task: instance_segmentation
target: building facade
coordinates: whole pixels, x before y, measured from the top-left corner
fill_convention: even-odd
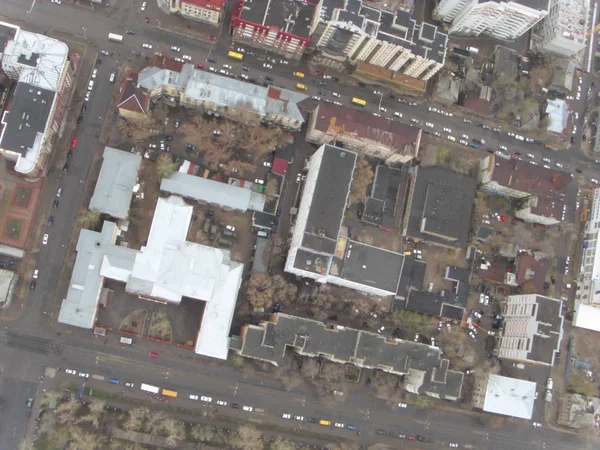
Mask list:
[[[451,23],[449,34],[472,36],[486,35],[501,40],[512,41],[517,39],[541,21],[547,14],[548,3],[544,1],[534,5],[526,0],[501,2],[471,0],[442,0],[434,10],[434,16],[447,23]]]
[[[170,0],[169,5],[169,9],[172,14],[179,14],[184,17],[214,25],[218,25],[222,22],[226,8],[226,0]]]
[[[504,321],[498,335],[498,343],[494,351],[499,358],[519,361],[550,366],[554,364],[556,353],[560,351],[560,347],[563,335],[563,326],[564,318],[562,301],[552,298],[536,294],[508,296],[501,310]]]
[[[600,220],[600,189],[596,188],[593,192],[593,197],[590,201],[592,206],[588,209],[583,250],[577,285],[576,300],[582,303],[600,306]]]
[[[75,60],[69,58],[69,49],[66,44],[48,36],[23,30],[19,27],[8,23],[0,22],[0,30],[3,36],[8,37],[0,54],[0,64],[4,72],[16,84],[11,98],[7,99],[0,120],[2,127],[0,134],[0,151],[5,158],[15,163],[15,172],[25,175],[37,176],[42,168],[46,157],[51,154],[56,136],[60,134],[62,122],[68,108],[69,92],[74,83]]]
[[[364,5],[361,0],[321,0],[317,8],[316,19],[313,26],[311,46],[318,50],[328,58],[353,64],[367,63],[422,80],[428,80],[443,67],[447,51],[448,37],[445,33],[440,32],[436,26],[425,23],[418,24],[409,13],[400,9],[393,13]]]
[[[310,44],[310,26],[314,16],[315,4],[306,1],[298,2],[272,2],[268,0],[241,0],[234,4],[231,15],[230,32],[235,42],[274,52],[291,59],[300,59]]]
[[[548,14],[543,21],[538,24],[534,30],[540,47],[543,51],[567,57],[569,57],[584,50],[586,46],[590,15],[590,2],[586,0],[550,0],[549,10]]]

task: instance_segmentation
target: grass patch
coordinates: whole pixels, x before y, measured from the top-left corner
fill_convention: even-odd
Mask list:
[[[19,240],[21,235],[22,225],[22,221],[18,219],[9,219],[7,223],[6,232],[5,234],[7,238],[14,240]]]

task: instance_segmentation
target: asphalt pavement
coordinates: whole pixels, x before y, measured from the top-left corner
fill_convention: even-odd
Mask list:
[[[148,56],[176,45],[196,63],[205,61],[209,54],[216,56],[219,68],[225,63],[233,66],[234,73],[241,73],[241,65],[248,66],[251,78],[274,76],[276,85],[293,89],[297,81],[292,74],[296,70],[305,71],[309,96],[318,95],[319,90],[327,90],[325,97],[331,99],[331,92],[339,92],[341,104],[349,105],[351,96],[358,94],[368,102],[366,110],[378,113],[379,104],[388,110],[385,114],[402,113],[404,121],[433,122],[435,130],[451,129],[454,136],[465,134],[486,140],[485,148],[505,145],[512,151],[534,154],[536,159],[549,155],[572,170],[579,168],[588,176],[596,175],[596,167],[579,151],[553,152],[465,122],[461,118],[432,113],[424,103],[413,107],[386,96],[381,98],[365,87],[358,91],[355,82],[340,77],[340,82],[330,81],[327,86],[319,86],[320,78],[310,74],[304,63],[276,64],[273,70],[263,68],[264,52],[239,64],[224,57],[229,48],[226,29],[221,30],[221,39],[213,44],[155,28],[157,8],[141,13],[134,3],[123,2],[108,10],[80,8],[66,2],[58,5],[43,1],[26,4],[16,0],[6,0],[1,11],[7,21],[24,21],[32,31],[58,30],[82,41],[89,40],[89,52],[104,49],[113,53],[113,57],[103,57],[83,122],[73,133],[78,139],[66,173],[51,173],[45,187],[45,200],[54,199],[57,187],[63,188],[58,207],[53,211],[54,225],[48,229],[49,243],[40,247],[36,265],[40,272],[36,290],[29,294],[27,311],[19,321],[8,324],[0,333],[0,359],[3,369],[0,385],[4,419],[0,423],[0,448],[12,449],[17,447],[26,430],[25,400],[35,394],[38,379],[47,367],[69,368],[134,382],[138,385],[143,382],[176,389],[181,393],[177,402],[189,402],[189,394],[208,395],[216,399],[264,408],[266,416],[285,425],[284,413],[323,418],[357,427],[361,434],[353,436],[363,444],[383,442],[400,449],[408,442],[376,433],[423,435],[433,442],[429,448],[438,448],[454,441],[473,448],[508,449],[565,449],[596,448],[598,444],[587,441],[585,437],[558,432],[547,428],[533,429],[529,423],[516,422],[498,429],[488,429],[478,416],[445,409],[398,408],[364,393],[350,395],[340,405],[322,405],[314,391],[302,385],[287,392],[275,378],[238,372],[226,364],[203,360],[183,350],[170,347],[157,359],[149,359],[147,353],[155,344],[142,341],[132,348],[120,348],[118,337],[94,338],[88,331],[73,330],[72,334],[60,333],[52,328],[55,318],[50,316],[65,294],[58,289],[73,223],[84,194],[83,187],[95,152],[103,147],[95,137],[107,115],[112,116],[107,107],[115,85],[108,84],[109,75],[124,59],[144,52],[142,43],[150,43],[154,47]],[[297,190],[295,177],[304,163],[303,156],[298,154],[290,169],[282,205],[287,209],[293,205]],[[126,35],[123,45],[107,41],[108,32],[124,33],[129,27],[136,30],[136,35]],[[90,72],[82,74],[78,81],[82,98]],[[324,432],[347,436],[348,431],[332,427]],[[317,425],[304,423],[305,430],[324,430]],[[81,103],[71,106],[78,112]],[[150,25],[143,19],[149,15]]]

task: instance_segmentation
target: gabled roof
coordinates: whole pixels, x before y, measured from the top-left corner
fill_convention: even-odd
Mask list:
[[[121,93],[117,107],[121,109],[143,114],[146,114],[149,105],[150,97],[146,89],[137,87],[138,73],[132,71],[129,68],[121,86]]]

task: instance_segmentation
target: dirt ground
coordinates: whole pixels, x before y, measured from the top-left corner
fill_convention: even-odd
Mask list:
[[[99,309],[97,322],[106,327],[112,328],[113,332],[118,332],[122,321],[132,312],[140,310],[147,310],[146,318],[142,333],[143,338],[147,337],[150,322],[153,312],[164,312],[170,322],[173,334],[172,343],[187,343],[193,345],[201,322],[204,309],[204,302],[184,298],[180,305],[167,305],[145,300],[126,293],[124,284],[111,280],[105,280],[105,287],[114,291],[113,297],[109,307]]]

